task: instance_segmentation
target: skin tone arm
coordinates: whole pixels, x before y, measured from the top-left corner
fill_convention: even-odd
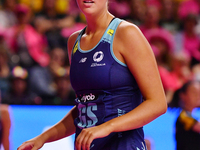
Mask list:
[[[74,118],[75,118],[77,114],[76,113],[75,107],[73,107],[70,111],[62,120],[52,127],[43,133],[36,137],[30,140],[23,143],[17,150],[37,150],[43,146],[44,144],[45,143],[55,141],[68,136],[74,133],[75,133]]]
[[[1,115],[1,119],[3,128],[2,143],[4,148],[4,150],[10,150],[10,144],[9,137],[10,133],[11,121],[9,112],[8,108],[9,109],[7,105],[1,104],[0,108],[1,112],[0,111]]]
[[[76,108],[75,106],[74,108],[72,108],[70,112],[59,122],[55,125],[43,133],[36,137],[30,140],[23,143],[17,150],[37,150],[42,147],[45,143],[55,141],[68,136],[74,133],[75,133],[74,119],[75,119],[77,115]],[[72,48],[77,36],[78,36],[78,32],[76,32],[69,38],[68,43],[68,49],[70,49],[69,54],[69,56],[71,56],[71,52]],[[71,57],[69,57],[70,62],[71,61]]]
[[[101,125],[85,129],[84,128],[77,138],[76,142],[76,146],[77,150],[89,150],[90,145],[93,140],[97,138],[101,138],[106,136],[113,132],[118,132],[125,131],[138,128],[145,125],[155,119],[159,116],[166,112],[167,108],[167,105],[165,96],[154,56],[149,44],[140,31],[137,27],[132,24],[126,22],[122,22],[119,26],[116,33],[113,46],[114,45],[113,49],[116,57],[121,61],[126,63],[128,67],[134,76],[138,84],[143,96],[146,99],[143,103],[133,110],[126,114],[119,117],[113,119]]]

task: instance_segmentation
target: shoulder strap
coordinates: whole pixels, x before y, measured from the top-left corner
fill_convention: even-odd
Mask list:
[[[85,31],[86,29],[86,27],[83,29],[82,30],[79,34],[76,40],[72,50],[71,56],[71,58],[73,54],[77,51],[78,47],[78,42]]]
[[[105,33],[107,34],[104,34],[103,40],[108,42],[111,43],[113,41],[116,30],[118,26],[121,22],[122,20],[118,18],[114,18],[111,22],[107,29]]]

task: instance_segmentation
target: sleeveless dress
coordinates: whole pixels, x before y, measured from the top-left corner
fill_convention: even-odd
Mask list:
[[[133,76],[127,66],[116,58],[113,52],[113,40],[118,26],[122,20],[114,18],[109,25],[104,34],[97,45],[93,48],[84,52],[80,47],[80,40],[85,31],[85,28],[81,31],[73,47],[71,59],[70,78],[72,86],[76,94],[77,98],[75,99],[76,103],[76,107],[78,112],[78,116],[74,121],[76,128],[76,137],[78,136],[82,129],[91,127],[99,125],[109,120],[117,117],[129,112],[139,105],[143,102],[143,98],[139,88]],[[112,133],[108,136],[104,138],[95,139],[92,143],[90,149],[93,150],[139,150],[146,150],[146,146],[144,140],[143,127],[137,129],[116,133]]]

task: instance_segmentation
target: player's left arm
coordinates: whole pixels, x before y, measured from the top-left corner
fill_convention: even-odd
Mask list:
[[[117,132],[124,131],[141,127],[152,121],[167,111],[167,104],[165,95],[164,91],[157,66],[157,64],[152,50],[148,42],[137,26],[134,25],[127,22],[122,22],[119,26],[116,35],[115,43],[119,43],[117,47],[113,47],[115,53],[122,62],[126,63],[131,72],[136,80],[137,83],[144,98],[144,102],[130,112],[120,117],[114,119],[108,122],[108,126],[111,126],[111,132]],[[120,53],[120,55],[117,54]],[[120,57],[121,54],[121,59]]]

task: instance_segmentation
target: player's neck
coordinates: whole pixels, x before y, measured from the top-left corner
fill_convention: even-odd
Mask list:
[[[113,17],[110,13],[106,13],[101,15],[100,15],[97,17],[89,17],[85,19],[87,19],[87,23],[86,34],[92,34],[100,30],[101,32],[101,30],[105,30],[108,26],[110,22],[113,19],[114,15]]]

